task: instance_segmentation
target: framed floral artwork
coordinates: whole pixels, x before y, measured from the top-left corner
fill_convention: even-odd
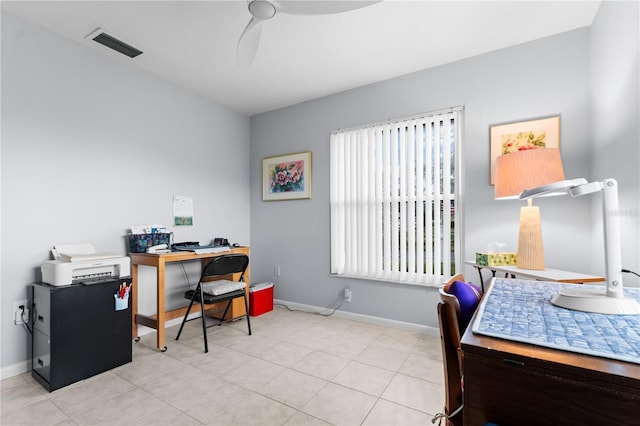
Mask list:
[[[262,161],[263,185],[263,200],[268,201],[301,199],[311,199],[311,151],[264,158]]]
[[[552,117],[495,125],[490,126],[490,185],[494,185],[495,181],[494,176],[497,156],[507,154],[513,152],[531,149],[548,148],[559,148],[560,136],[560,116],[552,116]]]

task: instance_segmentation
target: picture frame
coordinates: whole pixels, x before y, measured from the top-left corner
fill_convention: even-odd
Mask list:
[[[497,157],[511,152],[528,149],[547,148],[559,148],[560,138],[560,115],[529,120],[506,123],[490,126],[490,185],[495,185],[495,176],[494,178]]]
[[[312,160],[311,151],[262,158],[263,194],[263,201],[273,201],[303,199],[311,199],[312,171]]]

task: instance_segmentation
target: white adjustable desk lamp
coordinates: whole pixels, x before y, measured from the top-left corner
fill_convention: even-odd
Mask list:
[[[620,227],[618,209],[618,192],[616,180],[611,178],[589,183],[583,178],[569,180],[565,180],[523,191],[520,195],[520,199],[528,199],[556,193],[569,193],[572,197],[576,197],[602,191],[603,195],[603,223],[605,247],[605,259],[606,291],[586,289],[567,289],[559,291],[551,300],[554,305],[568,309],[605,314],[630,315],[640,314],[640,305],[635,299],[624,296],[622,275],[621,256]]]

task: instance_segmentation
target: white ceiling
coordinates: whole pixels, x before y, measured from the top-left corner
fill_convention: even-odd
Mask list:
[[[1,1],[1,8],[120,61],[150,72],[247,115],[264,112],[528,41],[590,25],[599,7],[600,1],[410,1],[388,0],[357,10],[332,15],[310,16],[279,14],[263,24],[262,37],[254,63],[247,67],[238,66],[235,53],[237,41],[250,17],[245,0],[228,1]],[[98,27],[145,52],[134,59],[129,59],[84,38]]]

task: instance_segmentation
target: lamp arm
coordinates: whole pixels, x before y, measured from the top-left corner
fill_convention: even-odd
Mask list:
[[[605,249],[605,271],[607,287],[606,294],[609,297],[613,297],[620,298],[624,297],[623,292],[623,282],[622,277],[621,254],[620,225],[618,206],[618,191],[616,179],[609,178],[600,182],[596,181],[573,187],[568,189],[569,194],[573,197],[577,197],[601,191],[603,192],[603,225]]]
[[[606,297],[624,298],[622,277],[621,254],[620,223],[618,206],[618,189],[616,180],[611,178],[601,181],[587,182],[584,178],[561,181],[531,189],[525,190],[519,195],[519,199],[530,199],[545,195],[561,193],[569,193],[573,198],[602,191],[603,195],[603,225],[605,249],[605,268],[607,288]]]
[[[623,285],[621,259],[620,223],[617,180],[609,178],[602,181],[603,189],[603,216],[605,248],[605,270],[607,281],[607,288],[606,295],[609,297],[615,297],[620,298],[624,297],[623,292]]]
[[[568,188],[568,193],[574,198],[580,196],[602,191],[604,188],[604,181],[600,182],[595,180],[594,182],[586,183],[576,186]]]

